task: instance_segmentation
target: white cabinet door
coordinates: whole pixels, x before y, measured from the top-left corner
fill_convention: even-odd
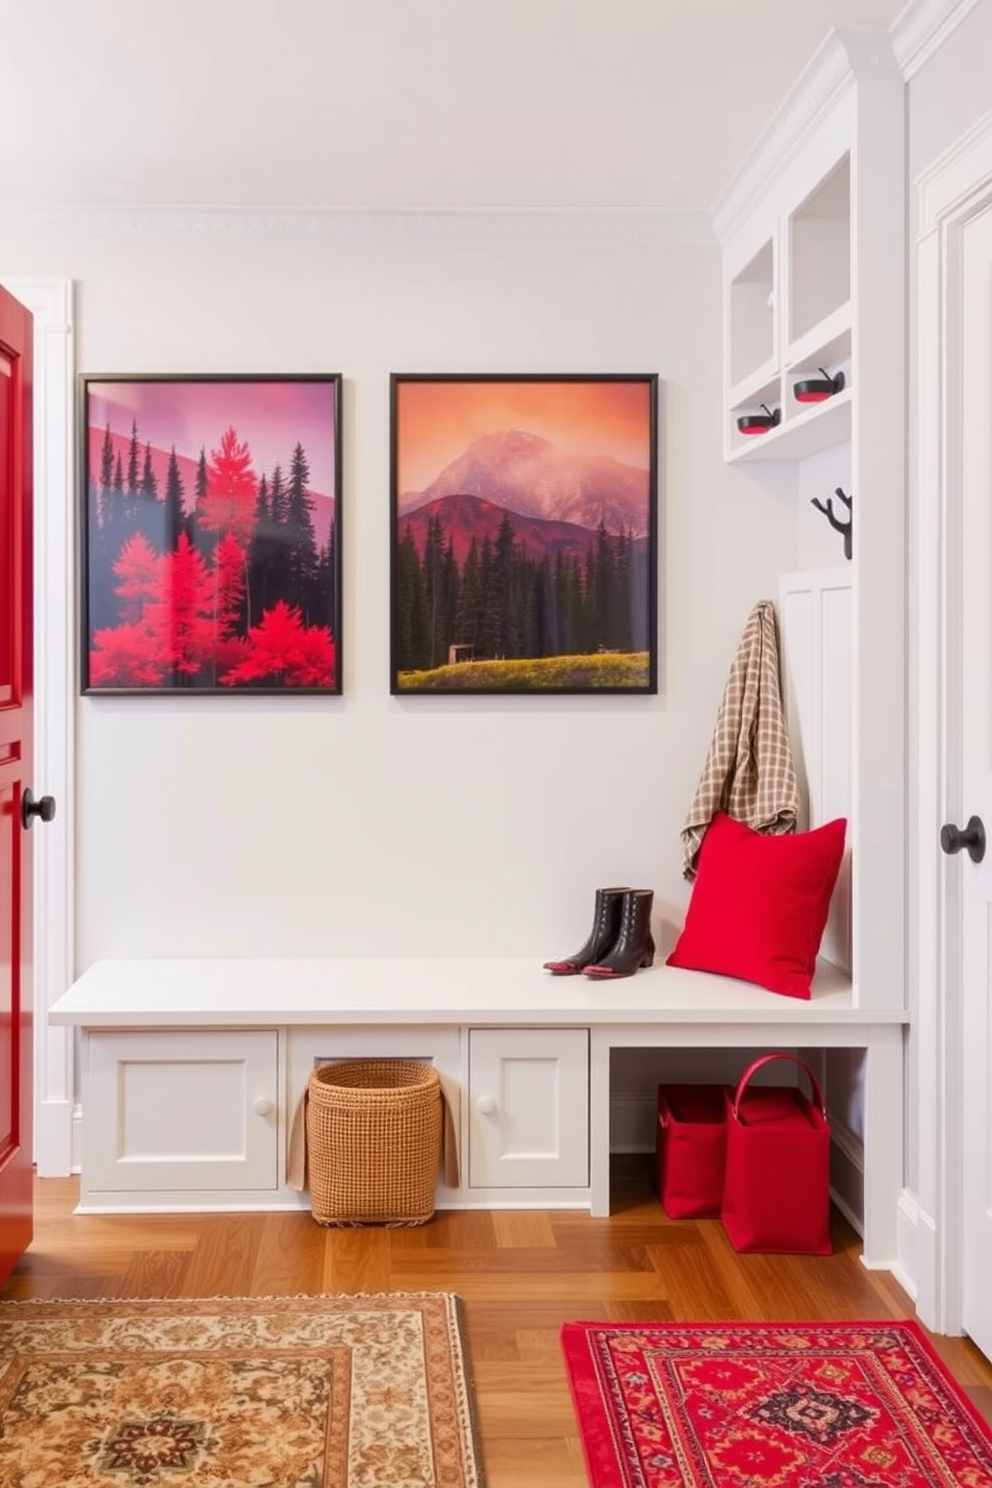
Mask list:
[[[522,1188],[581,1187],[588,1183],[589,1163],[588,1099],[589,1087],[589,1038],[587,1029],[471,1030],[469,1034],[469,1186],[477,1188]]]
[[[89,1032],[86,1037],[84,1085],[83,1183],[87,1193],[276,1190],[278,1179],[278,1035],[276,1030]]]

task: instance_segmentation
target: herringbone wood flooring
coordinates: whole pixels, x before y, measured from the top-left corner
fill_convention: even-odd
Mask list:
[[[647,1158],[617,1160],[612,1217],[595,1221],[582,1211],[442,1212],[427,1226],[411,1229],[323,1229],[306,1214],[75,1216],[76,1180],[38,1180],[36,1190],[35,1242],[1,1293],[1,1298],[256,1295],[444,1289],[463,1298],[487,1488],[583,1488],[587,1481],[559,1344],[559,1326],[566,1320],[833,1319],[912,1316],[910,1300],[888,1273],[870,1273],[861,1266],[857,1236],[835,1216],[836,1253],[828,1258],[735,1255],[718,1221],[668,1222],[652,1192]],[[966,1339],[935,1338],[936,1347],[983,1414],[992,1422],[992,1367]]]

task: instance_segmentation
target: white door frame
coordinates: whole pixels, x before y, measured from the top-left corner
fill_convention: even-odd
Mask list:
[[[962,242],[965,224],[992,204],[992,117],[989,113],[917,179],[918,224],[917,239],[918,284],[916,505],[917,663],[916,874],[914,879],[918,1013],[915,1028],[918,1065],[916,1127],[919,1134],[919,1186],[924,1204],[933,1203],[934,1247],[930,1264],[918,1281],[918,1309],[924,1322],[940,1333],[962,1332],[963,1208],[962,978],[961,974],[962,902],[959,873],[947,872],[937,844],[942,821],[967,819],[969,812],[963,798],[960,677],[962,618],[959,575],[961,549]]]
[[[75,975],[73,862],[75,806],[75,534],[73,294],[71,280],[9,277],[0,273],[5,288],[34,316],[34,503],[34,668],[35,680],[33,789],[56,797],[56,818],[39,835],[34,857],[34,1158],[39,1176],[64,1176],[72,1170],[75,1093],[74,1029],[49,1025],[47,1012]]]

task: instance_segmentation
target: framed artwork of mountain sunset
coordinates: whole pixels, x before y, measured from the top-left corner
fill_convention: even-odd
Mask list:
[[[657,376],[653,374],[575,375],[393,375],[391,379],[392,609],[392,693],[654,693],[657,689]]]
[[[341,374],[290,376],[83,376],[80,380],[81,603],[81,685],[84,693],[341,693]]]

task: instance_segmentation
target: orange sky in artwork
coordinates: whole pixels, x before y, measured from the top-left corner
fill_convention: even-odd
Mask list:
[[[398,495],[425,489],[444,468],[480,436],[511,428],[539,435],[571,452],[607,454],[645,470],[649,464],[650,390],[649,382],[401,382],[398,387]]]

